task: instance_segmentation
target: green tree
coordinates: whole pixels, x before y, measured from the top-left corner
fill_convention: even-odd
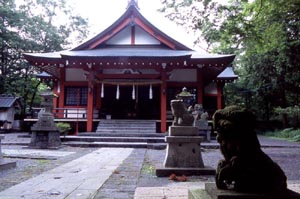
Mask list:
[[[71,38],[76,41],[85,38],[87,34],[87,21],[79,16],[72,15],[71,8],[66,6],[66,0],[25,0],[17,6],[14,0],[0,0],[0,76],[0,93],[7,93],[22,97],[22,114],[24,114],[28,103],[32,104],[35,94],[40,86],[40,82],[35,78],[35,74],[39,73],[40,71],[32,67],[23,59],[22,54],[26,52],[47,52],[58,51],[68,47],[71,42],[68,38]],[[58,16],[64,20],[59,20]]]
[[[300,91],[300,61],[300,0],[257,0],[253,1],[241,0],[232,0],[225,4],[221,4],[217,1],[209,0],[183,0],[179,2],[174,0],[165,0],[163,10],[169,18],[176,21],[180,24],[185,24],[191,29],[199,33],[199,38],[197,42],[203,38],[207,43],[208,51],[218,53],[235,53],[237,56],[234,67],[240,77],[238,82],[226,88],[228,103],[235,103],[241,101],[257,111],[262,118],[268,120],[272,114],[273,108],[278,106],[283,107],[291,106],[299,104],[298,94]]]

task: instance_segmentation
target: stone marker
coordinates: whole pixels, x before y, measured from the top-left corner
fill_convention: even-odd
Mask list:
[[[217,132],[217,140],[220,144],[221,152],[225,159],[219,161],[215,178],[216,183],[212,185],[207,183],[206,190],[213,199],[229,199],[233,198],[246,199],[280,199],[296,199],[300,198],[300,195],[292,191],[287,189],[287,179],[282,169],[261,150],[258,138],[254,130],[255,124],[255,117],[253,113],[245,109],[235,106],[231,106],[224,109],[216,111],[213,117],[214,128]]]
[[[31,137],[31,141],[29,145],[30,148],[48,149],[49,148],[56,149],[60,147],[61,145],[60,134],[59,130],[54,121],[54,118],[51,112],[52,108],[53,101],[52,100],[54,95],[51,91],[47,91],[41,94],[41,95],[44,99],[41,105],[44,107],[44,110],[41,110],[38,117],[38,121],[31,127],[32,134]]]
[[[163,168],[156,168],[156,176],[161,177],[170,176],[171,174],[182,175],[215,175],[215,170],[211,168],[205,167],[202,159],[201,150],[201,142],[203,138],[200,136],[198,136],[198,128],[193,126],[194,118],[191,113],[189,113],[184,105],[182,100],[172,100],[171,103],[172,113],[174,117],[173,125],[169,127],[168,135],[164,138],[167,143],[167,149],[165,158]]]
[[[202,104],[195,104],[194,107],[193,111],[192,109],[192,114],[194,117],[194,122],[193,126],[197,127],[199,132],[199,135],[204,137],[204,140],[202,141],[210,142],[211,140],[211,126],[208,125],[208,119],[207,121],[208,115],[208,113],[206,112],[204,112]]]
[[[16,162],[10,161],[8,161],[4,160],[1,148],[1,140],[5,138],[4,137],[3,135],[0,135],[0,171],[7,169],[13,168],[16,167]]]

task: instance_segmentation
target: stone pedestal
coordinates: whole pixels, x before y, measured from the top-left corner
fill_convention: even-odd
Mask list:
[[[206,195],[206,199],[208,196],[212,199],[300,199],[300,194],[297,193],[293,191],[287,189],[286,192],[283,192],[277,193],[275,189],[274,192],[269,194],[246,193],[240,193],[235,191],[227,190],[223,190],[217,189],[215,183],[206,183],[205,186],[205,193],[202,192],[197,190],[190,190],[188,199],[192,199],[205,198],[202,196]]]
[[[30,148],[49,149],[47,148],[54,149],[61,147],[60,133],[58,128],[54,121],[54,118],[51,112],[52,111],[53,101],[54,94],[50,91],[46,91],[40,94],[43,99],[43,101],[40,106],[44,107],[44,111],[42,109],[38,115],[38,121],[31,128],[32,133],[31,137],[31,141],[29,145]]]
[[[215,175],[215,170],[211,168],[205,167],[202,159],[201,150],[201,142],[203,138],[198,135],[198,130],[196,127],[188,126],[169,126],[169,132],[165,139],[167,143],[167,147],[165,159],[164,163],[163,168],[156,168],[156,175],[160,177],[168,176],[172,174],[181,175]]]
[[[7,169],[8,169],[16,167],[16,162],[10,161],[5,161],[2,154],[1,147],[1,140],[4,139],[4,136],[0,135],[0,171]]]
[[[54,122],[54,119],[51,113],[41,113],[40,117],[37,123],[33,125],[31,129],[32,133],[31,137],[31,141],[29,145],[30,148],[49,149],[47,148],[54,149],[58,148],[61,146],[60,133],[58,128]]]

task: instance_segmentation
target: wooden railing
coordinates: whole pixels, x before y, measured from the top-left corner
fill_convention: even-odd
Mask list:
[[[85,108],[55,108],[57,109],[53,109],[52,112],[55,118],[65,118],[76,119],[78,118],[83,119],[87,118],[87,109]],[[29,116],[28,114],[28,118],[38,118],[38,116],[39,112],[44,108],[33,108],[32,112]],[[93,118],[99,118],[99,111],[96,109],[94,109],[93,114]]]

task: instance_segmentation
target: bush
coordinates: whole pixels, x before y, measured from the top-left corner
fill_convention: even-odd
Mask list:
[[[60,133],[65,133],[71,130],[71,127],[69,123],[67,123],[60,122],[56,124],[58,125],[57,126],[59,129]]]
[[[269,132],[268,131],[265,135],[267,136],[279,138],[287,140],[292,141],[300,142],[300,129],[288,128],[281,131]]]

